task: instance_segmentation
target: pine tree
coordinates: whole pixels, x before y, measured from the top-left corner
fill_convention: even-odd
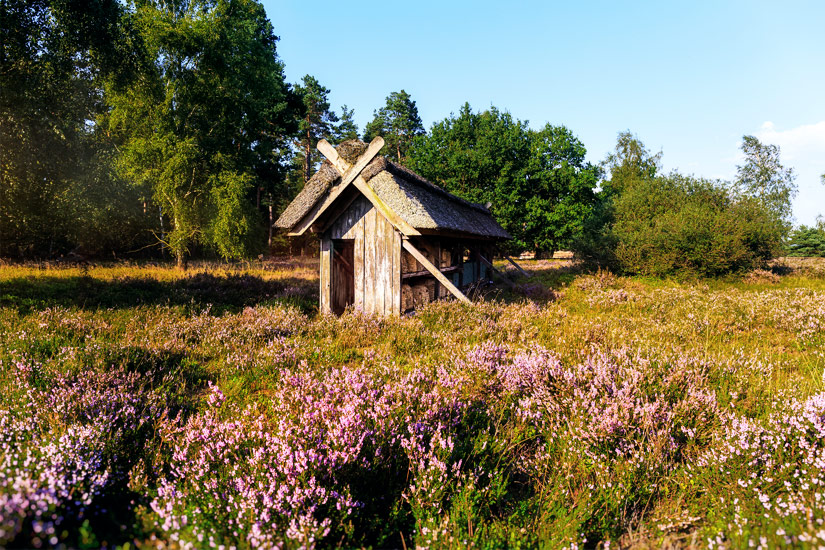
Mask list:
[[[416,104],[407,92],[402,89],[400,92],[393,92],[387,97],[385,106],[374,112],[374,118],[365,128],[364,140],[368,142],[377,136],[382,136],[387,144],[381,154],[394,153],[399,162],[403,162],[412,143],[413,137],[425,134],[422,122],[419,116]]]
[[[341,108],[341,114],[339,118],[339,123],[335,129],[332,141],[337,144],[348,140],[357,139],[358,137],[358,127],[354,120],[354,109],[348,109],[347,105],[343,105]]]
[[[316,145],[320,139],[330,137],[336,129],[335,123],[339,120],[337,115],[331,110],[328,98],[330,90],[322,86],[317,79],[307,74],[302,78],[302,83],[295,85],[294,89],[301,102],[302,108],[302,116],[299,122],[299,133],[295,143],[298,150],[303,169],[302,174],[303,183],[307,182],[314,171],[315,163],[313,158]]]

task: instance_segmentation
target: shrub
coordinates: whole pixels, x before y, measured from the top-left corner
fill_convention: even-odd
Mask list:
[[[782,233],[782,226],[760,202],[747,197],[736,197],[722,183],[673,174],[669,176],[637,181],[635,185],[628,188],[614,200],[615,218],[613,229],[617,243],[615,253],[618,266],[623,272],[659,276],[682,275],[713,277],[735,272],[743,272],[763,265],[779,249]]]

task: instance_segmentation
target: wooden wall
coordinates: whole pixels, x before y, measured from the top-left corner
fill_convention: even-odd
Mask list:
[[[353,258],[354,282],[354,304],[367,312],[385,315],[399,315],[401,308],[401,235],[372,205],[365,197],[359,196],[333,223],[321,238],[321,311],[331,312],[332,280],[332,254],[335,239],[353,240],[354,248]]]

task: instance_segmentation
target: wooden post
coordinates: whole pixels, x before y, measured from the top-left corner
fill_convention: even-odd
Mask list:
[[[401,265],[401,234],[393,228],[392,233],[392,270],[391,274],[392,280],[392,314],[396,316],[400,315],[401,311],[401,274],[402,270]]]
[[[456,298],[465,303],[470,303],[470,300],[441,273],[440,269],[435,267],[409,240],[403,240],[402,243],[403,248],[413,255],[419,263],[453,294]]]
[[[322,313],[330,313],[332,310],[331,300],[332,268],[332,241],[325,236],[321,238],[320,249],[320,309]]]

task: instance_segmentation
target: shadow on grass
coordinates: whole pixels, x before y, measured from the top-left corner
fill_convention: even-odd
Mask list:
[[[87,276],[44,276],[15,278],[0,282],[0,307],[16,308],[22,314],[57,306],[87,309],[117,309],[148,305],[192,306],[198,308],[211,305],[215,312],[237,311],[245,307],[264,303],[287,302],[307,311],[317,307],[317,290],[304,279],[292,278],[269,280],[247,274],[219,276],[207,273],[198,273],[176,280],[164,281],[149,277],[126,277],[110,280],[102,280]]]
[[[495,274],[493,278],[494,284],[480,290],[485,299],[495,299],[508,303],[519,302],[527,299],[532,301],[541,302],[553,301],[558,297],[558,293],[562,291],[580,275],[586,272],[586,268],[583,264],[567,260],[532,260],[522,262],[522,266],[529,276],[524,275],[511,266],[500,262],[500,274]]]

